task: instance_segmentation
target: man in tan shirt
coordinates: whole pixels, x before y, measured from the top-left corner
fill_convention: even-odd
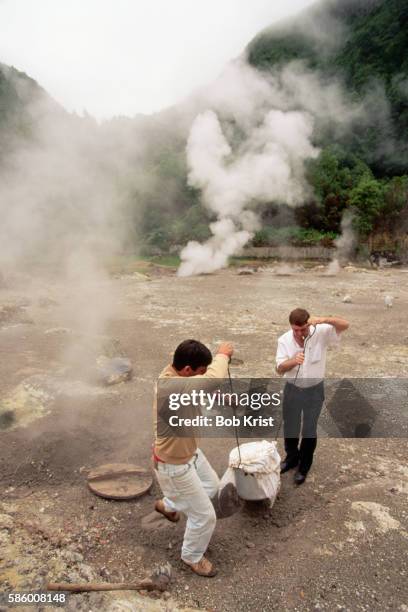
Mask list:
[[[153,455],[157,478],[164,495],[163,499],[156,501],[155,509],[172,522],[179,521],[181,511],[187,516],[187,521],[181,555],[182,560],[196,573],[202,576],[211,577],[218,573],[210,561],[204,556],[216,524],[215,510],[210,500],[218,493],[219,479],[204,454],[198,447],[197,439],[193,437],[176,437],[158,429],[158,404],[156,391],[154,406],[155,430],[155,441]],[[232,343],[221,343],[214,360],[207,346],[195,340],[186,340],[179,345],[175,351],[172,364],[167,366],[160,375],[159,379],[180,377],[193,378],[192,382],[208,385],[212,380],[225,379],[228,375],[228,362],[233,353]]]

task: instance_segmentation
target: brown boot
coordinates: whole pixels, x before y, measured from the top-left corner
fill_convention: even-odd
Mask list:
[[[177,522],[180,520],[180,516],[179,512],[174,511],[170,512],[165,510],[165,508],[163,500],[157,500],[154,507],[156,511],[166,517],[169,521],[173,522]]]
[[[217,570],[209,560],[203,556],[199,562],[195,563],[190,563],[183,561],[193,572],[200,576],[205,577],[213,577],[217,574]]]

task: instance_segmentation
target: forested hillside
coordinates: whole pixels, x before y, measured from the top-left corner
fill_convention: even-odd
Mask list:
[[[352,108],[361,110],[340,129],[336,122],[316,115],[313,142],[321,151],[318,157],[307,162],[307,178],[315,194],[293,212],[273,202],[253,203],[262,221],[262,227],[254,237],[254,244],[299,243],[329,243],[338,233],[343,210],[353,208],[356,212],[356,224],[363,242],[370,236],[381,235],[384,243],[395,248],[406,246],[408,173],[408,0],[323,0],[290,20],[276,24],[262,32],[249,44],[245,52],[247,62],[267,78],[292,65],[316,74],[321,85],[335,81]],[[149,117],[115,118],[99,125],[89,116],[80,117],[68,113],[52,100],[37,83],[23,73],[0,64],[0,170],[8,165],[10,153],[20,147],[41,146],[42,140],[49,149],[54,141],[75,134],[75,145],[71,145],[71,157],[79,151],[98,183],[110,179],[127,226],[125,245],[128,250],[141,249],[146,252],[168,251],[193,239],[201,241],[209,236],[208,224],[213,218],[201,201],[200,191],[188,184],[188,170],[185,150],[191,124],[197,113],[206,109],[206,101],[195,98],[180,105]],[[236,137],[237,127],[220,117],[228,132]],[[53,207],[60,205],[53,191]],[[58,152],[66,155],[66,147],[59,147]],[[55,130],[55,122],[64,127]]]
[[[53,113],[62,117],[68,117],[68,113],[51,98],[43,88],[38,85],[36,81],[23,72],[0,63],[0,132],[2,139],[1,153],[4,153],[4,139],[6,134],[14,139],[20,138],[27,139],[33,136],[37,122],[45,115]]]
[[[359,211],[359,229],[363,237],[375,231],[395,232],[400,215],[407,206],[408,145],[408,0],[331,0],[319,3],[291,21],[284,22],[262,32],[247,47],[248,62],[262,71],[269,72],[292,61],[299,61],[328,78],[335,78],[341,81],[353,102],[364,100],[366,107],[366,116],[363,122],[355,122],[350,130],[335,138],[329,131],[320,130],[315,141],[323,150],[319,158],[310,164],[309,179],[315,190],[316,199],[298,211],[298,218],[302,226],[324,231],[337,231],[342,209],[352,206]]]

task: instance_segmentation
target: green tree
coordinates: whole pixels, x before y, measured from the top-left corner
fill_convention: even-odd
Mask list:
[[[356,225],[361,235],[366,236],[372,232],[375,226],[376,221],[380,216],[385,206],[385,189],[383,183],[375,179],[367,174],[363,176],[358,184],[350,193],[350,204],[357,212]]]
[[[372,178],[371,170],[364,162],[354,155],[337,146],[332,146],[323,150],[317,159],[309,162],[307,169],[307,178],[314,191],[315,198],[297,211],[296,217],[301,226],[305,228],[314,228],[324,232],[339,232],[341,219],[344,209],[350,205],[350,193],[359,183],[362,178],[367,176]]]

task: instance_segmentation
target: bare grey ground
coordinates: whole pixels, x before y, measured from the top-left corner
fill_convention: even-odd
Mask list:
[[[85,485],[86,472],[102,463],[129,461],[148,467],[152,437],[152,385],[177,343],[189,336],[214,346],[222,339],[232,340],[245,364],[234,368],[233,375],[244,377],[273,377],[277,336],[286,330],[288,311],[302,304],[315,315],[343,315],[352,322],[340,349],[329,354],[328,375],[334,377],[407,377],[408,337],[407,325],[408,271],[401,269],[375,271],[350,268],[331,278],[318,267],[279,277],[271,266],[241,277],[233,268],[211,276],[177,279],[172,271],[157,271],[148,281],[139,276],[125,276],[107,281],[106,287],[114,298],[115,314],[109,319],[106,334],[118,340],[125,355],[133,361],[134,379],[112,387],[102,387],[81,367],[76,367],[70,348],[77,343],[83,355],[84,338],[71,333],[64,313],[70,291],[61,284],[18,280],[0,289],[1,405],[18,420],[2,424],[0,468],[0,589],[33,590],[49,580],[128,580],[149,574],[153,563],[171,561],[175,576],[170,593],[157,600],[128,593],[73,596],[69,609],[143,610],[150,609],[263,610],[407,610],[408,478],[407,441],[403,439],[320,439],[310,477],[300,489],[293,487],[292,472],[283,476],[280,494],[273,508],[249,506],[233,517],[219,521],[208,554],[219,568],[218,576],[208,581],[184,570],[178,558],[185,523],[171,524],[151,512],[159,490],[133,502],[109,502],[93,496]],[[219,474],[223,474],[233,440],[204,440],[202,447]],[[393,308],[385,308],[384,295],[394,296]],[[352,303],[341,301],[347,293]]]

